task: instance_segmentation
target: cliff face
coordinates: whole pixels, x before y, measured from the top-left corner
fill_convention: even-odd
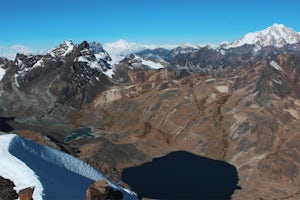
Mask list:
[[[214,50],[207,48],[189,51],[185,53],[157,51],[168,65],[163,69],[152,69],[144,65],[132,55],[113,67],[113,75],[109,76],[105,73],[110,70],[105,60],[97,60],[86,43],[74,46],[72,51],[64,56],[64,50],[54,52],[57,57],[51,57],[52,54],[31,58],[18,55],[13,65],[7,66],[7,72],[0,84],[1,92],[0,101],[2,114],[16,117],[12,125],[17,133],[73,154],[98,168],[114,180],[119,181],[121,168],[137,165],[172,151],[183,150],[211,158],[224,160],[237,166],[242,189],[233,194],[235,199],[280,198],[299,197],[300,174],[299,148],[300,88],[300,69],[299,44],[291,45],[281,48],[265,47],[254,53],[252,45],[246,45],[233,49]],[[75,127],[92,127],[91,136],[83,136],[66,143],[65,139]],[[34,65],[40,60],[44,67]],[[64,46],[65,51],[71,47]]]

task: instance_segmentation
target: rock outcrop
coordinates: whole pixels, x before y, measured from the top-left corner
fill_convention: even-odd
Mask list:
[[[85,200],[122,200],[123,198],[123,193],[120,191],[112,189],[109,185],[105,180],[99,180],[101,181],[97,181],[90,186],[87,190],[86,196]]]
[[[14,200],[18,198],[18,196],[17,192],[13,189],[15,186],[13,182],[0,176],[0,200]]]
[[[33,197],[34,187],[30,187],[23,189],[19,191],[19,196],[20,200],[33,200]]]

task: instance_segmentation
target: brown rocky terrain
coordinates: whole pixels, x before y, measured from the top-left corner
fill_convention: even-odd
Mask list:
[[[19,191],[19,196],[20,200],[33,200],[32,195],[33,197],[34,187],[28,187],[30,188],[26,188]]]
[[[18,198],[18,194],[17,193],[13,188],[15,186],[14,183],[9,180],[4,178],[0,176],[0,199],[3,200],[14,200]]]
[[[87,188],[86,196],[85,200],[96,200],[94,199],[101,200],[119,200],[123,199],[123,193],[117,190],[113,190],[105,180],[100,180],[102,181],[97,181],[90,185],[88,189]]]
[[[299,52],[294,46],[281,49],[271,49],[265,48],[255,55],[251,53],[249,45],[239,49],[232,49],[226,57],[215,50],[207,49],[172,56],[178,64],[188,57],[193,68],[181,67],[172,67],[156,70],[141,67],[137,68],[129,68],[129,58],[115,67],[115,76],[111,79],[105,76],[98,71],[87,67],[85,63],[73,61],[88,47],[86,42],[75,47],[73,52],[67,56],[65,61],[45,61],[47,67],[32,69],[29,73],[19,77],[20,88],[15,86],[14,74],[17,70],[17,61],[9,69],[0,85],[1,93],[0,99],[2,115],[16,117],[14,121],[9,123],[17,134],[70,153],[93,165],[115,181],[120,181],[120,174],[123,168],[138,165],[157,157],[179,149],[207,157],[226,161],[236,166],[240,180],[239,185],[243,188],[234,192],[233,199],[300,199],[300,147],[300,61]],[[92,136],[84,136],[65,143],[65,138],[77,127],[92,127]],[[24,59],[30,66],[29,58],[18,55],[16,59]],[[89,59],[94,59],[92,53],[87,52]],[[215,68],[219,63],[223,63],[221,68]],[[82,78],[81,73],[90,78]],[[47,59],[48,54],[42,58]],[[96,82],[96,77],[101,80]],[[40,78],[46,74],[46,78]]]

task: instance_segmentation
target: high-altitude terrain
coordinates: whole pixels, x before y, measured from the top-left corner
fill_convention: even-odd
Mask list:
[[[120,174],[123,168],[138,165],[173,151],[182,150],[210,158],[227,161],[237,167],[241,189],[233,194],[233,199],[300,199],[300,193],[300,69],[300,34],[283,25],[275,24],[265,30],[247,34],[239,40],[216,47],[204,46],[204,47],[184,45],[171,49],[157,48],[152,50],[147,48],[128,50],[131,54],[114,54],[118,51],[107,51],[97,42],[89,43],[85,41],[80,44],[74,44],[70,41],[66,41],[44,55],[29,55],[17,54],[13,61],[5,58],[0,59],[0,116],[15,117],[14,121],[7,122],[14,128],[15,133],[35,141],[72,154],[99,169],[108,177],[116,181],[120,181]],[[65,140],[73,130],[80,127],[88,127],[92,129],[90,134],[69,141]]]

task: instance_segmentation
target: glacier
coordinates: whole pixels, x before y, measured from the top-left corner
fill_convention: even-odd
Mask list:
[[[84,199],[89,185],[98,180],[105,179],[112,188],[122,191],[124,199],[132,200],[137,198],[136,194],[129,190],[123,188],[117,184],[112,182],[101,173],[86,163],[68,154],[33,142],[14,134],[9,134],[5,135],[0,135],[0,176],[11,180],[15,183],[16,187],[14,188],[17,192],[23,188],[35,186],[33,197],[35,200],[48,199]]]

